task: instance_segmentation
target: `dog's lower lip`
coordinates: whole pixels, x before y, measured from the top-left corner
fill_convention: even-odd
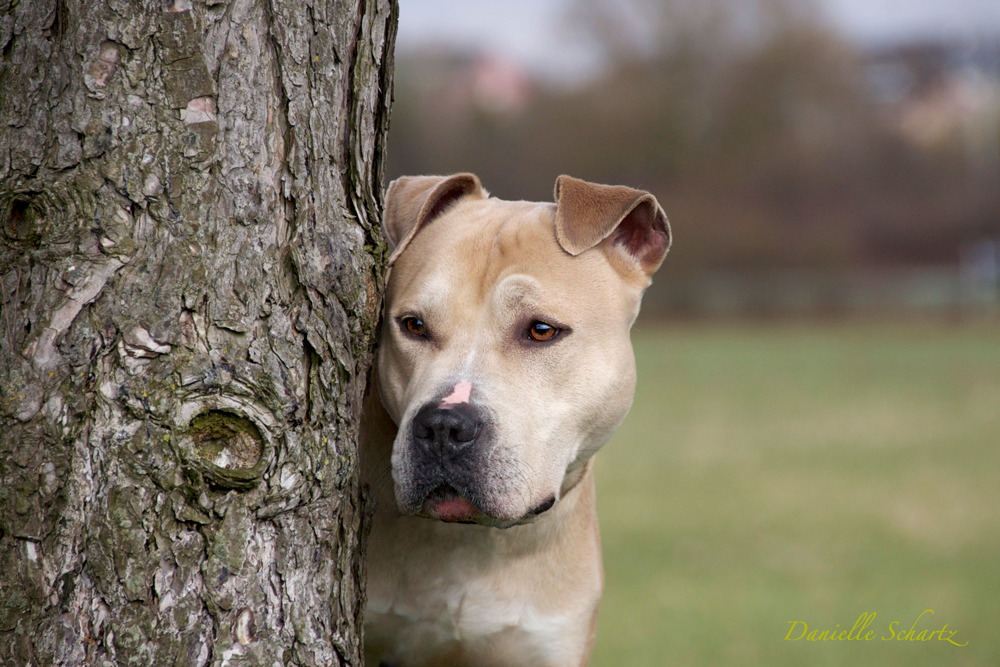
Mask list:
[[[451,487],[446,485],[442,485],[430,493],[423,503],[425,512],[432,517],[445,522],[473,522],[481,512],[474,504]]]

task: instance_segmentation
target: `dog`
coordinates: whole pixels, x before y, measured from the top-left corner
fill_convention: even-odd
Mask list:
[[[643,294],[671,244],[667,218],[652,194],[626,187],[598,185],[562,175],[555,181],[555,204],[500,200],[489,196],[475,175],[400,177],[387,189],[383,227],[391,249],[381,337],[364,410],[360,437],[362,479],[377,503],[367,550],[366,665],[391,667],[587,665],[592,647],[603,578],[591,458],[622,422],[631,405],[635,384],[635,364],[629,336]]]

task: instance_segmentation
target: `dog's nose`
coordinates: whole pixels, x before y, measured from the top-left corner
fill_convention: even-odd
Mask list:
[[[429,404],[423,407],[414,418],[412,424],[412,434],[417,443],[428,449],[453,450],[463,449],[474,442],[480,431],[483,423],[478,410],[468,403],[462,403],[449,408],[442,409],[435,404]]]

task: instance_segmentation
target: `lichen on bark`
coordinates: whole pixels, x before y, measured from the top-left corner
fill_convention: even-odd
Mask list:
[[[357,424],[378,321],[386,250],[378,230],[384,142],[389,110],[396,9],[393,1],[215,0],[85,3],[78,0],[0,0],[0,276],[0,563],[0,664],[359,665],[363,603],[363,504],[357,478]]]

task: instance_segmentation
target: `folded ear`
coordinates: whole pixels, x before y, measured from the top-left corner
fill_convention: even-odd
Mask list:
[[[476,176],[467,172],[446,177],[432,176],[401,177],[390,183],[386,194],[383,221],[383,231],[392,251],[389,261],[390,266],[422,227],[441,214],[453,203],[464,197],[485,198],[486,194]]]
[[[562,175],[557,179],[555,187],[557,239],[562,248],[574,256],[605,241],[609,251],[623,253],[637,264],[648,277],[660,266],[670,246],[671,236],[669,225],[665,214],[652,194],[627,187],[600,185]]]

